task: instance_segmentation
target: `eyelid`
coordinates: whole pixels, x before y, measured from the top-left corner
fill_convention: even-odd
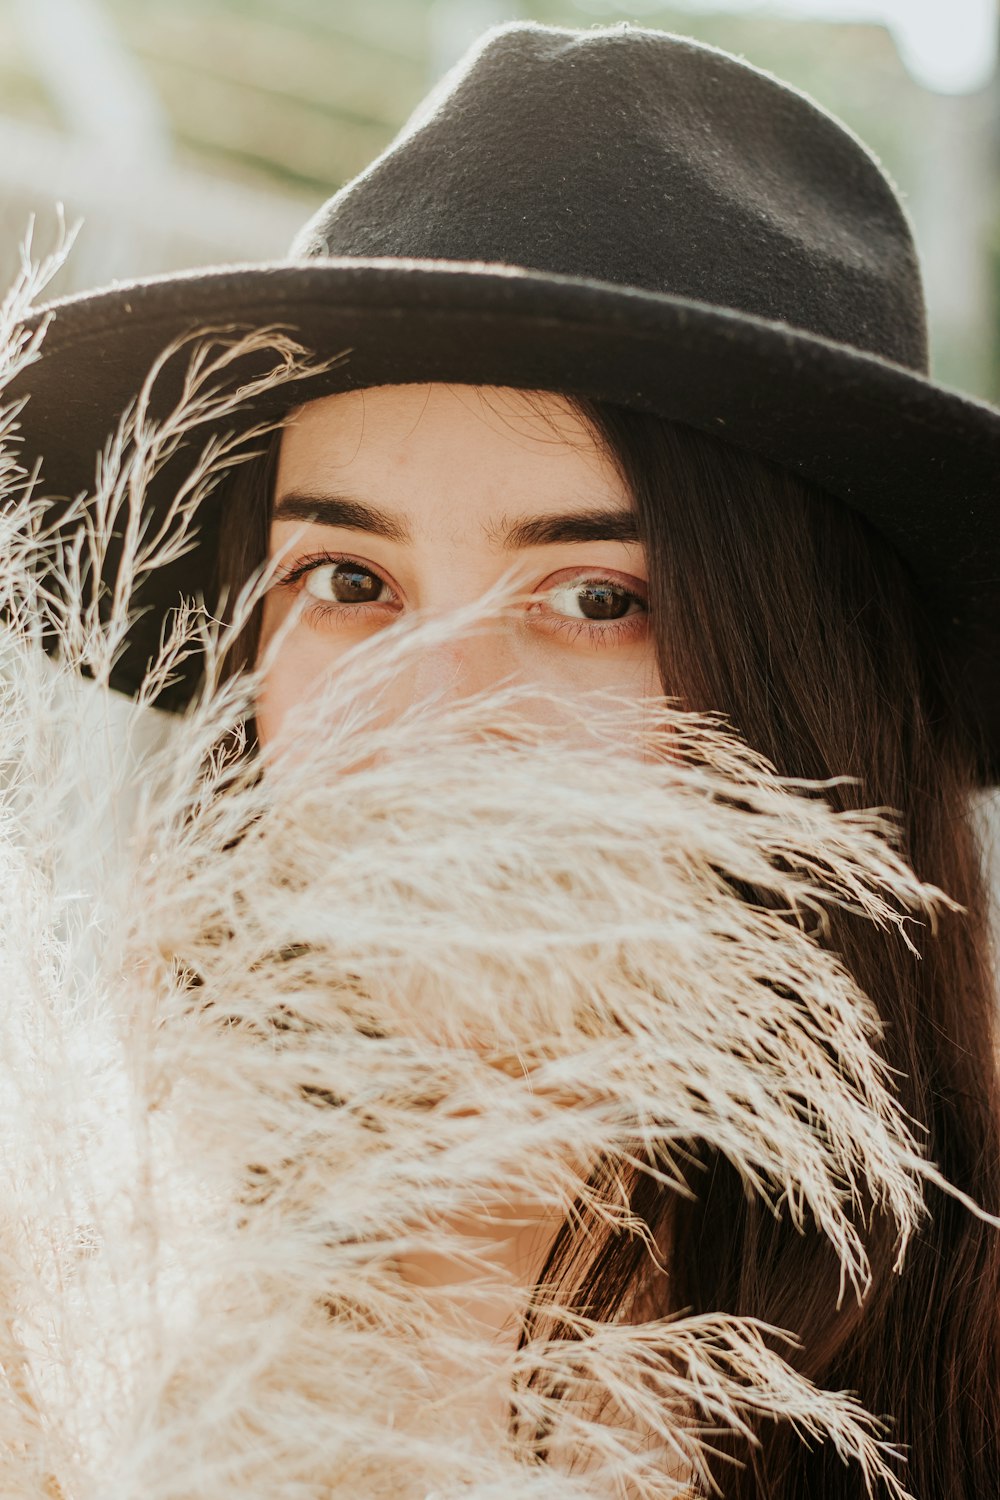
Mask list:
[[[287,582],[289,577],[304,572],[310,567],[343,562],[355,563],[377,576],[390,588],[394,587],[377,564],[354,553],[322,549],[290,560],[286,560],[279,564],[275,577],[276,582]],[[630,585],[638,585],[642,588],[648,588],[648,581],[644,578],[613,568],[607,567],[598,562],[590,563],[582,562],[576,565],[568,565],[547,576],[545,584],[551,579],[604,577]]]
[[[577,578],[581,581],[597,578],[619,583],[633,592],[648,590],[648,580],[613,568],[604,567],[600,563],[588,564],[584,563],[573,567],[562,568],[547,577],[545,589],[554,582],[570,582]]]
[[[308,572],[325,565],[335,566],[340,563],[355,563],[381,580],[393,593],[397,593],[395,587],[384,575],[378,566],[352,553],[334,553],[324,549],[279,564],[274,580],[276,585],[287,584],[297,581]]]

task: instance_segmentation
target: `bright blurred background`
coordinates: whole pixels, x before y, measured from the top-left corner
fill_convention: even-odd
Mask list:
[[[672,0],[338,0],[0,0],[0,285],[9,283],[30,216],[36,215],[36,247],[45,249],[54,241],[57,203],[84,228],[52,294],[126,278],[213,262],[281,257],[302,220],[383,148],[430,86],[480,32],[496,22],[521,18],[577,27],[620,21],[686,33],[740,54],[804,89],[848,123],[877,153],[904,195],[916,229],[931,316],[934,374],[944,382],[1000,402],[1000,84],[996,69],[1000,0]]]

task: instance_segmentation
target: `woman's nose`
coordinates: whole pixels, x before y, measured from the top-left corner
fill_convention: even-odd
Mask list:
[[[584,738],[589,715],[564,684],[559,685],[532,670],[526,653],[513,634],[517,627],[505,621],[480,622],[473,633],[457,639],[439,641],[424,648],[397,673],[383,702],[383,712],[393,719],[421,702],[442,708],[499,687],[515,690],[500,712],[501,717],[566,735],[574,739]],[[501,738],[517,738],[491,723],[483,732]]]
[[[442,704],[466,698],[518,676],[514,652],[504,643],[502,630],[480,626],[474,633],[461,639],[440,641],[423,648],[400,674],[394,686],[394,697],[401,708],[415,702],[431,701]]]

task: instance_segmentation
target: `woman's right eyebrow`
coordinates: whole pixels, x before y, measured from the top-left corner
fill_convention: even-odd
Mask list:
[[[599,541],[640,542],[637,519],[632,510],[618,506],[526,516],[513,521],[504,516],[500,523],[487,524],[484,528],[492,544],[510,550],[557,544]],[[367,532],[401,544],[410,544],[413,539],[410,529],[399,517],[364,502],[346,496],[312,495],[301,492],[289,492],[275,502],[272,519],[277,520],[297,520]]]

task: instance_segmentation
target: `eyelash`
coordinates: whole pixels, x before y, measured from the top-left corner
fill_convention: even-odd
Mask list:
[[[646,599],[636,591],[628,589],[616,578],[598,571],[591,573],[582,568],[578,575],[564,580],[562,584],[609,583],[643,607],[639,611],[614,621],[603,623],[595,621],[561,619],[555,615],[555,628],[563,635],[573,640],[584,634],[606,646],[636,633],[644,624],[649,611]],[[374,567],[351,555],[322,552],[303,559],[277,578],[277,587],[292,588],[309,573],[322,566],[348,563],[380,580],[388,588],[392,588]],[[302,618],[310,624],[321,624],[332,617],[348,615],[363,618],[370,612],[385,608],[381,603],[332,604],[315,601],[304,610]]]

